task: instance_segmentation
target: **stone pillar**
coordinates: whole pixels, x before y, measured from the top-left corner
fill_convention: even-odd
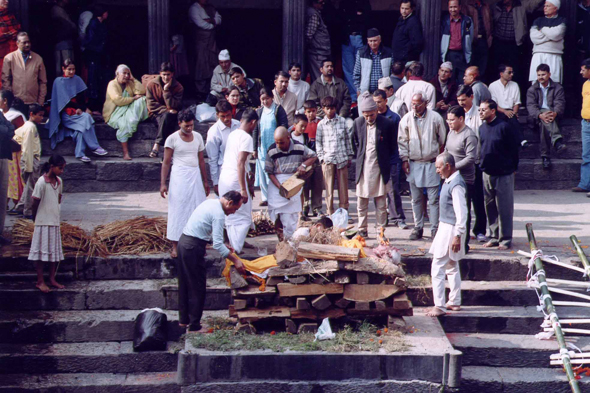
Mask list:
[[[306,0],[283,0],[283,35],[282,40],[283,44],[282,61],[282,67],[286,70],[290,62],[298,61],[305,67],[304,51],[305,37],[305,22]]]
[[[582,57],[577,49],[576,34],[577,25],[576,20],[576,9],[578,5],[578,1],[569,0],[571,1],[563,1],[560,9],[559,14],[567,19],[566,23],[567,27],[565,41],[565,50],[562,58],[564,70],[562,83],[566,92],[568,92],[567,100],[568,104],[566,107],[566,117],[579,116],[581,104],[581,87],[583,80],[579,74]]]
[[[169,8],[170,0],[148,0],[148,30],[149,66],[149,71],[152,75],[158,73],[161,63],[169,60]]]
[[[442,14],[441,0],[418,0],[417,4],[418,11],[422,25],[425,39],[424,46],[420,59],[425,67],[425,73],[424,80],[429,80],[434,77],[437,72],[441,62],[440,57],[441,27],[441,12]]]
[[[9,8],[10,12],[14,13],[15,17],[21,24],[21,30],[29,32],[29,0],[11,0],[9,3]]]

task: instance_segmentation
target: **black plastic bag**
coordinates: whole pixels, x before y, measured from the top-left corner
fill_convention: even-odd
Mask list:
[[[147,309],[142,311],[135,320],[133,346],[134,351],[166,350],[167,341],[167,316],[159,309],[156,308],[152,309]]]

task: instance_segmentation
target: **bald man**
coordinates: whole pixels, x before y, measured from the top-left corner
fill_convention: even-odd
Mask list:
[[[480,81],[480,75],[479,68],[475,66],[470,66],[472,67],[468,67],[463,78],[464,83],[466,86],[470,86],[473,92],[473,106],[479,106],[481,102],[492,99],[491,94],[488,88],[484,83]]]
[[[311,173],[307,169],[313,166],[318,159],[315,152],[299,142],[292,140],[287,129],[281,126],[276,129],[274,136],[275,143],[270,146],[265,161],[265,171],[269,174],[268,201],[268,210],[270,218],[275,224],[275,229],[280,242],[291,237],[297,228],[299,214],[302,210],[301,191],[288,199],[280,195],[281,184],[294,174],[297,173],[299,177],[303,177],[306,173]]]

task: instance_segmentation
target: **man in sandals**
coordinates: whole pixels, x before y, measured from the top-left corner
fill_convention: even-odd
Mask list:
[[[445,314],[447,309],[453,311],[460,311],[461,297],[460,291],[461,279],[459,264],[460,259],[465,256],[465,237],[469,235],[466,227],[467,217],[466,183],[456,167],[454,158],[450,153],[446,152],[438,155],[435,163],[437,172],[444,181],[441,191],[439,201],[440,207],[439,226],[429,252],[433,255],[431,270],[433,295],[435,306],[426,315],[435,317]],[[449,301],[445,303],[445,275],[448,276],[450,290]]]

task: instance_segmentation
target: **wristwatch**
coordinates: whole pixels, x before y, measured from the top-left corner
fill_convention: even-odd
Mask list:
[[[302,163],[301,166],[303,166],[306,170],[307,166],[305,163],[304,163]]]

